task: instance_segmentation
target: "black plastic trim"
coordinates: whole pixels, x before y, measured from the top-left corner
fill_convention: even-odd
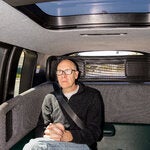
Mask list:
[[[34,4],[30,5],[22,6],[16,7],[16,8],[28,16],[36,22],[45,28],[50,29],[63,29],[76,28],[103,27],[133,27],[150,26],[150,13],[118,13],[106,14],[108,13],[100,14],[81,15],[67,16],[52,16],[45,13],[37,6]]]
[[[93,57],[87,56],[57,56],[59,57],[53,56],[49,57],[48,61],[47,62],[47,68],[51,68],[52,69],[47,69],[47,78],[51,81],[53,81],[55,78],[55,72],[57,64],[61,59],[70,59],[74,61],[78,64],[80,72],[80,76],[79,80],[82,81],[95,81],[108,82],[106,81],[113,82],[143,82],[149,82],[150,80],[150,69],[149,65],[150,63],[150,59],[149,55],[145,54],[146,55],[132,56],[105,56],[107,57],[101,56],[103,57],[97,56]],[[124,76],[112,76],[108,75],[102,76],[99,74],[99,76],[91,76],[86,75],[85,70],[85,65],[88,64],[112,64],[124,64],[125,66],[124,72]]]

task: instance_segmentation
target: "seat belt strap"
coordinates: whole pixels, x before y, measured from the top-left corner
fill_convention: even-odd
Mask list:
[[[68,103],[67,103],[63,97],[63,95],[61,89],[57,87],[57,90],[56,87],[53,88],[56,89],[54,93],[54,94],[56,97],[59,103],[60,105],[61,103],[61,105],[70,117],[76,124],[80,129],[84,129],[85,127],[84,123],[83,122],[72,109]],[[55,86],[59,86],[57,85],[52,85]]]

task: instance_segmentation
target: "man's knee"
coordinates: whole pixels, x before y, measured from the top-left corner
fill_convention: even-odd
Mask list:
[[[35,138],[37,139],[32,139],[29,141],[30,142],[26,144],[23,148],[23,150],[37,150],[46,149],[47,147],[46,143],[44,142],[43,141],[41,138]]]
[[[78,144],[67,142],[62,142],[50,141],[49,139],[45,138],[35,138],[37,139],[32,139],[24,146],[23,150],[67,150],[65,149],[72,150],[89,150],[88,146],[84,144]]]

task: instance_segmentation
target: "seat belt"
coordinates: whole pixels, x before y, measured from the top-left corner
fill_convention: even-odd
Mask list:
[[[80,129],[84,129],[85,128],[85,124],[83,122],[71,108],[70,106],[63,97],[62,91],[61,90],[57,83],[53,84],[53,86],[55,91],[54,94],[56,97],[59,103],[60,105],[61,103],[61,105],[70,117],[76,124]]]

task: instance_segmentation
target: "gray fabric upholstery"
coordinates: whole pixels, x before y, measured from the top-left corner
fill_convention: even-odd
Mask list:
[[[48,84],[44,84],[39,86],[38,86],[27,91],[4,103],[1,105],[0,106],[0,121],[1,119],[0,126],[0,150],[7,150],[20,140],[22,138],[33,129],[36,127],[39,115],[41,110],[41,106],[44,98],[46,94],[52,91],[52,87]],[[11,109],[12,111],[12,135],[8,141],[7,143],[6,140],[6,115]]]
[[[0,121],[1,119],[0,126],[0,150],[7,150],[22,138],[29,132],[36,127],[41,108],[42,103],[44,98],[46,94],[53,90],[52,85],[46,83],[39,86],[31,89],[8,101],[0,105]],[[105,122],[124,123],[139,123],[150,124],[150,91],[150,85],[146,84],[95,84],[91,82],[86,84],[99,90],[100,90],[103,97],[105,108]],[[13,130],[12,135],[8,142],[5,141],[5,137],[6,133],[5,129],[6,115],[9,110],[12,110],[12,117],[13,122],[12,126]]]
[[[104,100],[105,110],[105,120],[106,122],[123,123],[139,123],[150,124],[150,84],[136,84],[133,83],[129,84],[104,84],[99,85],[97,84],[93,85],[89,85],[100,90]]]
[[[3,149],[5,150],[4,145],[5,147],[6,141],[5,143],[6,135],[6,129],[5,131],[6,125],[5,127],[6,121],[6,113],[5,112],[7,111],[8,103],[4,103],[0,105],[0,150],[4,150]]]

